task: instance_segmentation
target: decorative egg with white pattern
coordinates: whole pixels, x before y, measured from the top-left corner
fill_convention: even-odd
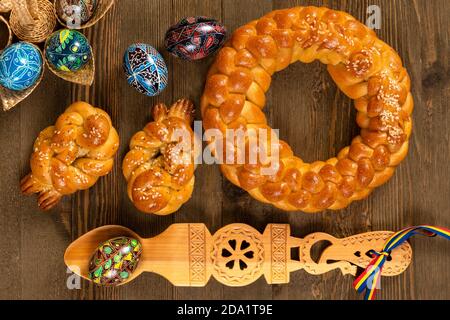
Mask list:
[[[165,45],[167,50],[173,55],[182,59],[191,61],[194,60],[200,60],[214,53],[222,46],[226,39],[227,35],[227,31],[224,25],[213,19],[199,16],[197,17],[188,17],[183,19],[177,24],[171,27],[167,32],[165,38]]]
[[[35,45],[25,42],[18,42],[7,47],[0,55],[0,85],[7,89],[15,91],[23,91],[35,85],[39,79],[43,71],[43,62],[41,52]]]
[[[128,83],[132,86],[139,92],[148,96],[155,96],[161,93],[166,88],[168,81],[168,70],[165,62],[162,56],[156,49],[149,45],[140,43],[129,46],[124,54],[123,67],[126,74]]]

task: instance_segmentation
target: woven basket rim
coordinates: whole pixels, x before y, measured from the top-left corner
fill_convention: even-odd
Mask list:
[[[6,45],[4,47],[0,47],[0,52],[6,48],[10,45],[11,45],[12,41],[13,35],[11,28],[8,21],[1,15],[0,16],[0,23],[1,23],[5,24],[8,30],[8,39]]]
[[[12,8],[12,4],[11,0],[0,0],[0,12],[6,13],[7,12],[11,11]]]
[[[40,43],[46,40],[47,37],[52,33],[56,26],[56,20],[53,3],[48,0],[36,0],[39,5],[41,15],[35,25],[29,25],[21,24],[20,18],[17,12],[13,9],[10,16],[10,22],[11,28],[13,32],[19,39],[30,42],[35,43]]]

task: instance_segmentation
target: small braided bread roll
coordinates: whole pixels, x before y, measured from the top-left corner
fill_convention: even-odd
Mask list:
[[[128,183],[128,194],[130,199],[141,212],[165,215],[175,212],[186,202],[190,199],[193,191],[195,178],[194,151],[195,136],[190,126],[193,120],[194,106],[190,100],[182,99],[173,104],[169,109],[163,104],[156,105],[153,109],[153,115],[154,121],[147,124],[143,130],[136,133],[130,141],[130,149],[123,162],[123,173]]]
[[[34,151],[30,159],[31,173],[21,180],[21,189],[24,194],[30,194],[39,193],[38,204],[41,209],[48,210],[55,206],[63,195],[71,194],[79,190],[86,190],[95,184],[100,176],[104,176],[110,172],[113,166],[113,158],[119,148],[119,137],[107,113],[84,102],[76,102],[69,107],[57,120],[55,125],[47,128],[40,133],[34,144]]]
[[[410,92],[410,79],[397,53],[388,45],[377,38],[375,33],[347,13],[316,7],[299,7],[273,12],[236,30],[227,44],[219,53],[208,74],[201,104],[204,129],[216,128],[224,133],[228,129],[241,129],[270,128],[262,110],[266,102],[265,93],[270,89],[271,75],[298,61],[308,63],[317,59],[328,66],[329,73],[338,86],[346,95],[355,100],[355,106],[358,112],[356,120],[362,132],[334,158],[309,164],[296,157],[287,143],[280,141],[276,172],[270,175],[261,174],[261,170],[267,163],[228,163],[221,165],[222,172],[232,183],[248,191],[254,198],[285,210],[300,210],[306,212],[317,212],[326,209],[340,209],[349,205],[352,201],[364,198],[375,188],[383,184],[393,175],[395,168],[406,156],[412,127],[413,98]],[[234,145],[226,147],[235,153],[240,152]],[[211,145],[218,139],[210,139]],[[271,142],[262,141],[263,146]]]

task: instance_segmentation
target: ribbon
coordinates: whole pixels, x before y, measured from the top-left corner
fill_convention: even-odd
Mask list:
[[[392,251],[413,236],[417,234],[421,234],[429,237],[440,236],[450,240],[450,230],[445,228],[437,227],[426,225],[420,225],[422,226],[417,226],[406,228],[393,234],[385,243],[381,251],[372,250],[371,252],[373,259],[362,274],[354,281],[353,286],[360,293],[365,292],[365,300],[374,300],[376,292],[379,287],[382,270],[384,264],[390,255]]]

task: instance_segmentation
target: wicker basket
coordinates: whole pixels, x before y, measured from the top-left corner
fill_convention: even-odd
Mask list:
[[[10,18],[11,28],[17,37],[22,40],[34,43],[39,43],[45,41],[48,36],[52,33],[56,25],[56,18],[54,12],[54,6],[49,0],[14,0]]]
[[[0,12],[7,12],[11,11],[12,7],[12,1],[10,0],[0,0]]]
[[[115,2],[115,0],[98,0],[98,6],[95,12],[91,18],[85,23],[79,26],[75,26],[67,25],[66,22],[61,19],[56,12],[56,8],[55,11],[55,15],[57,18],[60,24],[70,29],[83,29],[91,27],[94,25],[105,16],[107,12],[111,9]],[[53,0],[54,4],[59,0]]]
[[[78,71],[74,72],[61,71],[56,68],[50,63],[45,59],[47,65],[51,72],[60,78],[67,81],[78,84],[88,86],[92,85],[94,80],[95,70],[95,63],[94,54],[91,46],[92,56],[88,63]],[[48,38],[44,47],[47,48]],[[44,50],[44,56],[47,56],[45,49]]]
[[[6,45],[2,47],[0,47],[0,51],[7,47],[8,46],[12,43],[12,32],[8,22],[4,17],[0,15],[0,23],[4,23],[2,24],[6,25],[8,32],[8,39]]]
[[[44,74],[44,67],[43,65],[41,74],[37,82],[31,87],[25,90],[21,91],[16,91],[5,88],[0,85],[0,100],[2,107],[4,111],[8,111],[19,103],[31,94],[40,83],[42,81]],[[39,50],[42,59],[45,59],[40,49],[35,46]]]

